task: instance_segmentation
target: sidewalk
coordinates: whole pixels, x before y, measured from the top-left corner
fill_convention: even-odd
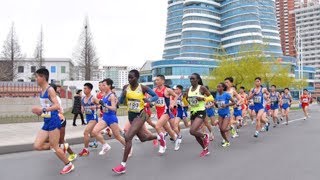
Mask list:
[[[35,122],[33,123],[24,123],[4,124],[0,124],[0,154],[14,153],[17,152],[29,151],[33,150],[33,144],[38,131],[42,128],[43,122]],[[77,120],[78,126],[72,126],[72,120],[68,120],[66,128],[66,139],[68,143],[73,144],[78,144],[83,143],[83,132],[86,126],[80,125],[82,120]],[[120,127],[123,128],[127,119],[127,115],[118,117]],[[149,125],[146,127],[151,128]]]

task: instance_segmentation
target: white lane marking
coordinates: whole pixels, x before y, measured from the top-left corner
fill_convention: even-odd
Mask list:
[[[306,118],[300,118],[298,119],[290,120],[288,121],[289,123],[292,122],[304,120]],[[284,122],[280,124],[282,124],[283,125],[287,123],[285,122]],[[284,121],[286,120],[284,119],[283,119]]]

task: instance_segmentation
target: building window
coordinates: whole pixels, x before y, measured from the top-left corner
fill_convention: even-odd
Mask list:
[[[36,66],[31,66],[31,73],[35,73],[36,71]]]
[[[24,66],[18,66],[18,73],[24,73]]]
[[[66,67],[65,66],[61,66],[61,73],[66,73]]]
[[[22,79],[18,79],[18,82],[24,82],[24,80]]]
[[[56,73],[56,66],[51,66],[51,73]]]

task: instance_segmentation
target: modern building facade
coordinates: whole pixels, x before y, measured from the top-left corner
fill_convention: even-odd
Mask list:
[[[99,81],[104,80],[102,79],[108,78],[112,79],[114,82],[114,86],[117,88],[121,88],[126,84],[128,84],[128,74],[130,70],[135,69],[139,69],[139,68],[128,66],[104,66],[100,69],[101,75],[102,73],[102,78],[99,79]]]
[[[61,83],[62,85],[63,81],[65,81],[74,79],[74,65],[71,59],[69,58],[44,58],[43,63],[43,67],[47,68],[48,69],[50,74],[49,78],[49,82]],[[35,81],[34,74],[36,72],[37,68],[37,64],[35,59],[33,58],[23,58],[25,59],[18,60],[15,66],[16,66],[15,70],[17,71],[15,76],[14,81],[21,82],[33,82]]]
[[[276,0],[276,10],[277,22],[281,41],[282,51],[284,55],[289,56],[296,57],[296,49],[295,42],[296,44],[295,14],[293,13],[292,12],[299,7],[299,4],[297,0]]]

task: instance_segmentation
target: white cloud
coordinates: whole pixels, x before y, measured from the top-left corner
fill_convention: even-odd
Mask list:
[[[156,60],[161,59],[163,49],[166,25],[167,1],[163,0],[118,0],[116,1],[106,0],[11,0],[0,0],[0,50],[13,20],[15,22],[16,30],[22,49],[28,56],[32,56],[41,25],[43,25],[44,35],[45,57],[72,57],[73,50],[76,47],[83,23],[85,15],[88,14],[91,29],[94,37],[94,40],[102,65],[142,65],[145,60]]]

